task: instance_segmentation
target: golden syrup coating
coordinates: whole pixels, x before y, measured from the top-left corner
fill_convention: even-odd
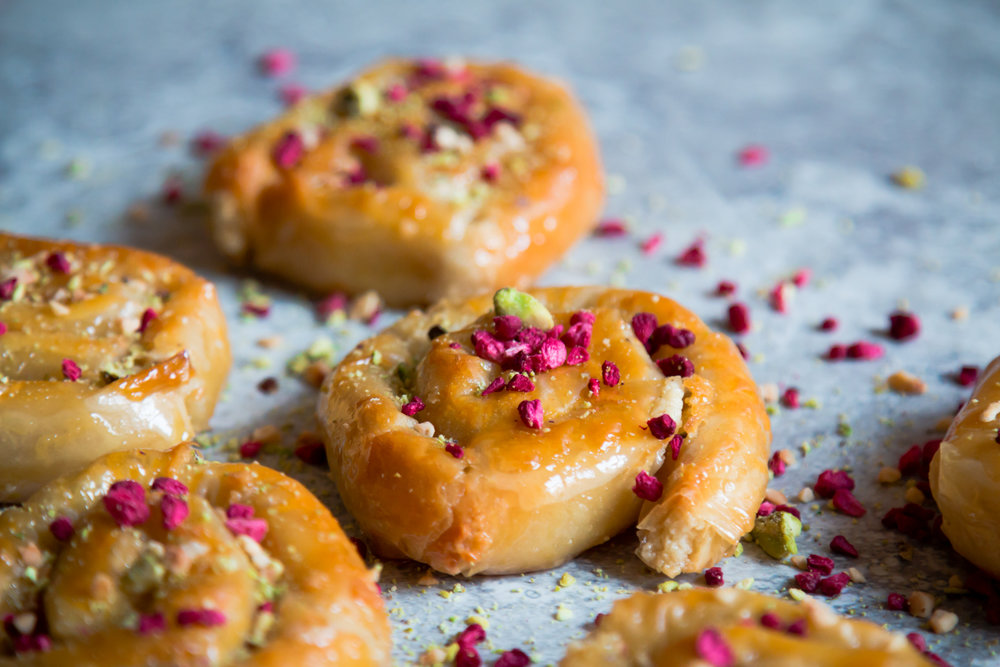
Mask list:
[[[282,116],[235,139],[213,163],[204,186],[214,206],[213,229],[217,244],[229,258],[317,291],[377,292],[392,306],[430,303],[444,297],[467,296],[506,284],[525,286],[594,225],[603,201],[603,182],[596,143],[581,107],[562,86],[508,64],[391,60],[378,64],[338,88],[305,99]]]
[[[641,515],[639,555],[652,567],[669,574],[703,569],[730,551],[751,526],[767,482],[768,420],[748,371],[730,339],[709,330],[698,318],[671,300],[656,294],[599,288],[545,288],[531,291],[564,330],[585,310],[593,319],[588,361],[529,374],[532,390],[482,392],[499,378],[509,385],[514,373],[476,354],[476,337],[493,328],[490,296],[442,303],[424,313],[417,311],[357,346],[326,380],[318,410],[333,475],[343,500],[382,554],[413,558],[445,573],[514,573],[553,567],[631,526]],[[642,311],[693,333],[696,341],[682,350],[665,346],[651,356],[631,327],[631,318]],[[646,422],[667,414],[685,438],[675,461],[666,439],[655,438]],[[666,377],[655,362],[681,351],[694,364],[695,374],[686,378]],[[632,492],[639,474],[656,475],[663,486],[659,500],[645,501]],[[543,413],[541,428],[531,428],[519,409],[525,401],[538,401]],[[615,387],[602,380],[604,362],[615,364],[622,380]],[[404,407],[417,397],[425,407],[411,416]]]
[[[108,454],[83,472],[54,481],[19,506],[0,515],[0,615],[18,620],[0,639],[0,664],[76,667],[124,665],[313,666],[389,664],[390,628],[373,578],[329,511],[302,484],[260,465],[210,463],[199,460],[187,444],[162,452],[140,450]],[[140,522],[135,505],[125,512],[108,505],[123,480],[130,485],[125,503],[140,489],[148,516]],[[171,511],[164,502],[184,503],[186,515]],[[244,527],[257,520],[256,532]]]
[[[943,516],[942,528],[956,551],[979,567],[996,577],[1000,576],[1000,465],[1000,356],[992,361],[982,373],[969,399],[956,416],[931,463],[930,480],[934,498]]]
[[[570,645],[560,667],[583,667],[602,665],[674,667],[702,667],[706,665],[789,667],[808,665],[819,667],[928,667],[933,664],[921,655],[902,635],[889,632],[874,623],[841,618],[824,604],[811,598],[799,603],[738,589],[695,589],[658,594],[641,592],[615,603],[611,611],[587,637]],[[707,641],[706,632],[718,637],[716,642]]]
[[[207,427],[231,363],[225,322],[213,285],[169,259],[135,249],[26,238],[0,232],[0,410],[0,451],[5,459],[0,471],[0,501],[19,501],[53,477],[78,469],[107,452],[138,447],[165,449]]]

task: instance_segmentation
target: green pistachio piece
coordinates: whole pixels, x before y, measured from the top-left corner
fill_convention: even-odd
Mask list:
[[[380,103],[379,91],[371,84],[364,81],[356,81],[345,88],[335,97],[333,109],[338,116],[348,118],[360,116],[370,116],[378,110]]]
[[[493,300],[496,313],[499,316],[513,315],[519,317],[525,326],[535,327],[545,330],[551,329],[554,325],[553,317],[546,307],[539,301],[531,295],[506,286],[495,293]]]
[[[797,553],[797,545],[795,539],[802,531],[802,523],[793,515],[786,512],[776,511],[769,515],[756,518],[755,525],[751,535],[757,543],[771,558],[780,559]]]

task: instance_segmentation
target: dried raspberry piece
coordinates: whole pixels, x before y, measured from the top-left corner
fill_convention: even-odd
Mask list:
[[[620,237],[627,234],[627,227],[624,221],[620,219],[609,219],[599,222],[594,232],[595,236],[607,238]]]
[[[778,629],[781,625],[780,618],[772,612],[765,612],[760,619],[760,625],[769,629]]]
[[[541,429],[543,422],[543,409],[539,399],[522,401],[518,406],[518,412],[521,419],[525,426],[534,429]]]
[[[846,356],[851,359],[870,360],[881,358],[884,353],[883,349],[879,344],[863,341],[858,341],[848,346],[846,350]]]
[[[834,344],[829,349],[825,356],[826,359],[832,361],[845,359],[847,356],[847,346],[840,344]]]
[[[978,367],[974,366],[963,366],[959,371],[956,377],[956,382],[961,386],[971,386],[977,381],[979,373]]]
[[[289,169],[295,167],[299,162],[303,156],[305,147],[301,136],[298,132],[290,131],[285,133],[275,146],[273,151],[272,156],[277,166],[282,169]]]
[[[831,558],[816,554],[812,554],[807,557],[807,565],[809,570],[817,572],[823,575],[827,575],[831,574],[835,566],[835,561]]]
[[[838,596],[850,581],[850,576],[846,573],[842,572],[825,578],[821,580],[818,585],[818,591],[822,594],[829,597],[834,597]]]
[[[494,664],[494,667],[526,667],[532,663],[528,655],[519,649],[512,649],[502,653]]]
[[[152,482],[151,489],[155,491],[161,491],[167,495],[178,496],[182,496],[188,494],[189,490],[185,484],[173,478],[165,477],[158,477]]]
[[[829,469],[820,473],[814,486],[814,491],[819,497],[826,498],[832,498],[836,490],[840,489],[853,490],[856,484],[849,474],[843,471],[836,471]]]
[[[102,500],[106,509],[119,527],[133,526],[143,524],[149,517],[150,511],[145,498],[145,490],[139,483],[129,480],[124,480],[113,483]]]
[[[668,323],[656,327],[652,334],[646,342],[646,348],[650,355],[655,354],[661,346],[665,345],[677,349],[682,349],[687,347],[694,343],[695,337],[693,333],[689,330],[675,327]]]
[[[710,627],[700,631],[695,640],[695,650],[699,657],[714,667],[731,667],[734,663],[734,654],[720,632]]]
[[[896,311],[890,315],[890,320],[889,335],[892,339],[900,341],[908,340],[918,335],[920,328],[920,322],[916,315],[901,311]]]
[[[806,619],[798,619],[787,626],[786,633],[797,636],[804,636],[806,633]]]
[[[760,517],[768,516],[774,512],[776,507],[774,503],[764,500],[760,505],[757,512],[757,516],[762,516]]]
[[[838,554],[854,558],[859,558],[859,553],[855,547],[842,535],[836,535],[832,540],[830,544],[831,551]]]
[[[506,391],[527,392],[534,391],[535,385],[528,377],[522,374],[514,374],[506,384]]]
[[[919,475],[923,467],[923,451],[921,445],[914,445],[899,457],[898,468],[903,476],[910,475]]]
[[[155,310],[151,308],[146,308],[141,317],[140,324],[137,330],[140,334],[145,332],[152,321],[156,320],[158,316]]]
[[[862,505],[854,496],[852,492],[846,489],[837,489],[832,499],[833,505],[836,510],[853,517],[861,517],[866,513],[866,509]]]
[[[818,328],[822,331],[829,332],[838,329],[839,323],[837,319],[833,317],[828,317],[822,320]]]
[[[258,455],[263,445],[263,442],[252,440],[242,442],[239,448],[241,458],[253,458]]]
[[[792,277],[792,283],[799,288],[803,288],[807,286],[811,279],[812,275],[811,269],[807,268],[801,268],[794,273]]]
[[[800,511],[796,508],[785,504],[779,504],[774,507],[774,512],[784,512],[790,514],[796,518],[801,519],[801,515]]]
[[[46,259],[46,264],[50,270],[56,273],[63,274],[68,274],[71,270],[70,262],[64,253],[59,251],[50,253]]]
[[[168,531],[172,530],[181,524],[189,516],[189,508],[186,501],[174,495],[164,495],[160,502],[160,506],[162,517],[162,522],[164,529]]]
[[[658,232],[653,234],[642,242],[640,245],[640,249],[643,255],[652,255],[663,243],[663,234]]]
[[[539,370],[543,372],[557,368],[561,366],[566,362],[567,356],[567,347],[561,340],[554,338],[546,338],[542,343],[538,354],[539,360]]]
[[[659,500],[662,494],[663,485],[657,478],[649,474],[645,471],[640,471],[635,478],[635,483],[632,489],[633,493],[641,499],[653,502]]]
[[[52,535],[60,542],[67,542],[75,535],[75,529],[71,520],[67,517],[61,516],[53,520],[49,525],[49,529]]]
[[[379,142],[376,136],[369,135],[364,135],[353,138],[350,144],[353,149],[371,154],[377,153],[379,146]]]
[[[703,247],[703,241],[699,239],[681,253],[675,260],[678,265],[700,268],[704,266],[707,260]]]
[[[724,579],[723,572],[720,567],[712,567],[705,570],[704,575],[706,585],[710,587],[716,587],[724,585]]]
[[[605,360],[602,364],[602,377],[604,384],[610,387],[613,387],[619,384],[621,379],[620,372],[617,366],[614,362]]]
[[[781,396],[781,402],[783,406],[789,409],[796,409],[800,407],[800,401],[799,390],[794,387],[788,387]]]
[[[769,302],[773,310],[782,314],[787,313],[790,296],[790,284],[784,281],[780,281],[769,293]]]
[[[10,300],[17,286],[18,280],[15,276],[0,283],[0,300]]]
[[[296,61],[296,57],[290,50],[282,48],[277,48],[268,51],[261,55],[259,61],[259,67],[262,73],[268,76],[277,77],[288,73],[295,67]]]
[[[737,302],[730,305],[728,309],[728,318],[730,330],[737,334],[742,334],[747,333],[750,329],[751,324],[749,310],[745,303]]]
[[[676,354],[666,358],[661,359],[656,362],[662,373],[667,377],[677,376],[684,378],[692,376],[695,371],[693,362],[684,356]]]
[[[348,305],[348,298],[346,294],[342,292],[334,292],[317,302],[315,307],[317,316],[320,322],[326,323],[335,313],[346,313]]]
[[[205,627],[212,627],[221,625],[226,622],[226,617],[222,612],[214,609],[204,608],[199,609],[188,609],[180,610],[177,615],[177,624],[183,627],[194,625]]]
[[[306,87],[298,83],[289,83],[281,86],[279,90],[279,96],[285,106],[288,107],[294,106],[306,96],[308,92]]]
[[[472,646],[463,648],[461,646],[455,656],[454,663],[455,667],[481,667],[482,661],[476,649]]]
[[[665,413],[659,416],[652,418],[647,421],[647,425],[651,434],[656,438],[662,440],[668,438],[674,434],[676,427],[676,423],[670,415]]]
[[[327,454],[323,443],[319,440],[309,438],[298,445],[294,451],[295,456],[304,462],[321,468],[327,466]]]
[[[455,459],[460,459],[464,457],[464,450],[458,443],[454,442],[445,442],[445,451],[452,455]]]
[[[737,286],[733,281],[725,280],[721,280],[717,285],[715,292],[716,295],[721,296],[728,296],[736,292]]]
[[[591,341],[593,330],[593,324],[585,322],[579,322],[570,325],[569,329],[560,337],[567,347],[580,347],[585,348],[589,347]]]
[[[575,325],[581,323],[592,325],[596,322],[596,315],[590,311],[580,310],[582,311],[577,311],[572,314],[570,320],[570,325]]]
[[[668,447],[671,453],[672,460],[677,460],[685,436],[682,434],[677,434],[672,437],[668,444]]]
[[[456,642],[460,647],[465,648],[473,647],[486,639],[486,633],[482,626],[474,623],[467,626],[456,638]]]
[[[390,85],[385,94],[387,99],[393,102],[399,102],[405,99],[409,92],[404,84],[398,83]]]
[[[480,395],[484,396],[501,391],[505,385],[504,379],[501,377],[497,377],[482,391]]]
[[[494,106],[489,109],[480,121],[485,128],[487,134],[496,125],[502,122],[506,122],[516,126],[520,125],[522,121],[521,115],[507,109],[498,106]]]
[[[252,518],[255,513],[254,507],[250,505],[238,503],[233,503],[227,508],[226,517],[232,519],[239,519]]]
[[[152,614],[140,614],[137,629],[138,634],[142,636],[147,636],[163,632],[166,628],[166,620],[162,613],[157,612]]]
[[[499,363],[504,349],[503,343],[484,330],[477,330],[472,335],[472,341],[476,355],[481,358],[495,363]]]
[[[45,652],[51,649],[52,645],[51,638],[45,634],[32,634],[30,635],[19,635],[13,641],[15,653]]]
[[[631,324],[632,329],[638,340],[645,345],[652,335],[658,324],[656,316],[647,312],[641,312],[636,314],[632,317]]]
[[[62,367],[62,373],[65,379],[74,382],[80,379],[82,375],[82,371],[75,361],[67,358],[62,360],[61,369]]]
[[[907,601],[905,596],[899,593],[889,593],[886,605],[886,609],[894,611],[901,611],[905,609],[907,605]]]
[[[501,341],[508,341],[513,340],[522,327],[522,322],[519,316],[513,315],[506,315],[504,316],[498,316],[493,318],[495,337]]]
[[[786,464],[777,451],[775,452],[769,461],[769,468],[775,477],[779,477],[785,473],[786,469]]]
[[[817,590],[821,577],[820,573],[813,571],[800,572],[794,576],[795,581],[798,588],[807,593],[813,593]]]
[[[261,542],[268,532],[268,524],[266,519],[247,517],[231,517],[226,520],[225,524],[228,530],[235,536],[245,535],[257,542]]]
[[[224,136],[210,130],[204,130],[195,135],[191,142],[191,148],[194,153],[200,156],[205,156],[213,154],[225,146],[227,140]]]
[[[412,400],[402,406],[401,411],[404,415],[412,417],[426,407],[423,401],[415,395]]]
[[[765,146],[758,144],[750,144],[739,151],[738,156],[739,164],[744,167],[758,167],[763,165],[769,160],[769,151]]]
[[[745,345],[741,342],[737,342],[736,347],[741,356],[744,361],[750,361],[750,355]]]
[[[589,353],[584,347],[576,346],[569,349],[567,353],[566,366],[576,366],[586,362],[589,360]]]
[[[594,397],[598,397],[600,393],[600,381],[596,378],[590,378],[588,381],[588,390]]]
[[[0,322],[0,335],[6,334],[7,330],[7,326],[2,322]]]

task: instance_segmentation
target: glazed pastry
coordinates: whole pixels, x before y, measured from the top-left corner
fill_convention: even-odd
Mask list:
[[[596,143],[581,107],[564,87],[509,64],[392,60],[376,65],[340,87],[305,99],[280,117],[232,141],[211,166],[204,188],[213,205],[213,232],[218,247],[231,259],[315,291],[377,291],[390,306],[429,303],[443,297],[467,296],[508,284],[525,286],[594,225],[603,201],[603,182]]]
[[[876,667],[929,667],[934,664],[922,655],[903,635],[890,632],[873,623],[841,618],[824,604],[811,598],[795,603],[762,594],[734,589],[695,589],[659,594],[642,592],[615,603],[611,613],[600,618],[598,625],[586,638],[569,646],[561,667],[581,667],[603,665],[675,667],[712,665],[718,667],[765,665],[772,667],[797,667],[801,665],[820,667]]]
[[[0,233],[0,425],[0,502],[19,501],[55,476],[77,470],[107,452],[140,447],[164,450],[207,426],[231,363],[225,323],[213,286],[186,268],[163,257],[135,249],[26,238]]]
[[[20,506],[0,513],[0,617],[6,618],[0,646],[0,664],[72,667],[110,667],[130,665],[305,666],[389,664],[389,627],[373,578],[329,511],[302,484],[260,465],[210,463],[197,459],[188,445],[161,452],[138,450],[108,454],[82,472],[53,481]]]
[[[1000,461],[1000,358],[998,356],[981,374],[970,398],[955,417],[930,465],[930,481],[933,494],[943,518],[942,528],[956,551],[976,565],[996,577],[1000,576]]]
[[[334,479],[344,502],[382,555],[413,558],[447,574],[515,573],[552,567],[610,538],[639,519],[639,556],[650,566],[669,575],[701,570],[729,552],[751,527],[767,483],[768,418],[746,366],[729,338],[709,330],[697,317],[669,299],[652,293],[596,288],[542,288],[527,294],[508,289],[464,301],[446,301],[425,312],[415,311],[353,350],[326,380],[318,409]]]

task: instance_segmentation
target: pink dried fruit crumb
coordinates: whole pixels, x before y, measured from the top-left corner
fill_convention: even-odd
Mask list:
[[[738,302],[730,305],[728,309],[728,317],[729,327],[732,332],[738,334],[742,334],[747,333],[750,329],[751,323],[749,310],[745,303]]]
[[[602,364],[602,377],[604,384],[610,387],[613,387],[619,384],[621,380],[620,372],[617,366],[614,362],[605,360]]]
[[[719,567],[712,567],[705,570],[704,575],[706,585],[710,587],[716,587],[724,585],[724,577],[722,569]]]
[[[907,312],[897,311],[890,315],[889,335],[893,340],[902,341],[908,340],[917,336],[920,330],[920,322],[916,315]]]
[[[799,390],[794,387],[790,387],[785,390],[780,399],[783,406],[789,409],[796,409],[800,407],[800,401]]]
[[[678,376],[682,378],[686,378],[692,376],[695,371],[694,364],[687,358],[681,355],[675,355],[662,359],[656,362],[662,373],[667,377],[671,377]]]
[[[283,48],[276,48],[263,53],[260,57],[258,63],[261,72],[267,76],[276,77],[289,73],[296,66],[296,57],[290,50]]]
[[[258,455],[262,447],[263,443],[259,441],[251,440],[241,443],[239,449],[241,458],[253,458]]]
[[[462,459],[464,456],[464,450],[461,446],[454,442],[445,442],[445,448],[446,452],[450,454],[457,459]]]
[[[765,146],[758,144],[749,144],[739,151],[737,157],[739,164],[744,167],[756,167],[763,166],[769,160],[769,151]]]
[[[544,416],[540,399],[522,401],[518,406],[518,412],[522,422],[529,428],[538,429],[542,427]]]
[[[825,317],[821,322],[818,327],[820,331],[829,332],[834,331],[838,328],[839,324],[838,320],[833,317]]]
[[[49,530],[56,540],[63,542],[69,541],[75,535],[75,529],[71,520],[67,517],[62,516],[55,519],[49,524]]]
[[[67,358],[62,360],[61,367],[62,373],[64,378],[69,381],[74,382],[80,379],[82,375],[82,371],[75,361]]]
[[[174,495],[164,495],[160,502],[160,506],[162,517],[162,524],[165,530],[170,531],[180,525],[189,516],[189,508],[186,501]]]
[[[725,639],[716,629],[710,627],[700,631],[695,640],[695,649],[699,657],[714,667],[731,667],[734,663],[734,655]]]
[[[145,522],[150,516],[150,511],[145,499],[145,490],[139,483],[129,480],[124,480],[113,483],[107,493],[102,499],[106,509],[118,526],[122,527],[139,525]]]
[[[307,95],[308,91],[303,85],[296,83],[289,83],[282,86],[279,90],[279,96],[285,106],[290,107],[295,105]]]
[[[481,392],[480,396],[486,396],[503,390],[505,383],[504,379],[501,377],[497,377]]]
[[[659,416],[652,418],[647,421],[647,425],[651,434],[656,438],[662,440],[667,438],[673,435],[676,428],[676,423],[670,415],[665,413]]]
[[[855,518],[863,516],[867,511],[860,502],[856,499],[851,491],[842,488],[836,490],[833,496],[832,501],[833,505],[836,510]]]
[[[412,417],[422,410],[426,407],[423,401],[415,395],[412,400],[402,406],[401,411],[404,415]]]
[[[847,556],[853,558],[859,558],[859,551],[842,535],[836,535],[832,540],[830,544],[831,551],[837,554]]]
[[[645,471],[640,471],[635,478],[635,483],[632,490],[635,495],[644,500],[652,502],[658,501],[662,494],[663,485],[657,478],[649,474]]]
[[[642,242],[640,245],[641,253],[648,256],[653,254],[662,244],[664,239],[663,234],[658,232],[653,234]]]
[[[177,624],[183,627],[187,626],[196,625],[204,627],[212,627],[222,625],[226,622],[226,617],[222,612],[214,609],[204,608],[199,609],[188,609],[180,610],[177,615]]]
[[[620,219],[615,218],[613,219],[607,219],[599,222],[594,232],[595,236],[606,238],[614,238],[624,236],[628,233],[627,227],[624,221]]]
[[[694,242],[676,258],[677,265],[699,268],[703,267],[707,260],[703,247],[703,241],[699,239]]]
[[[727,280],[722,280],[717,285],[715,292],[716,295],[721,296],[728,296],[733,294],[737,291],[737,286],[734,282]]]

